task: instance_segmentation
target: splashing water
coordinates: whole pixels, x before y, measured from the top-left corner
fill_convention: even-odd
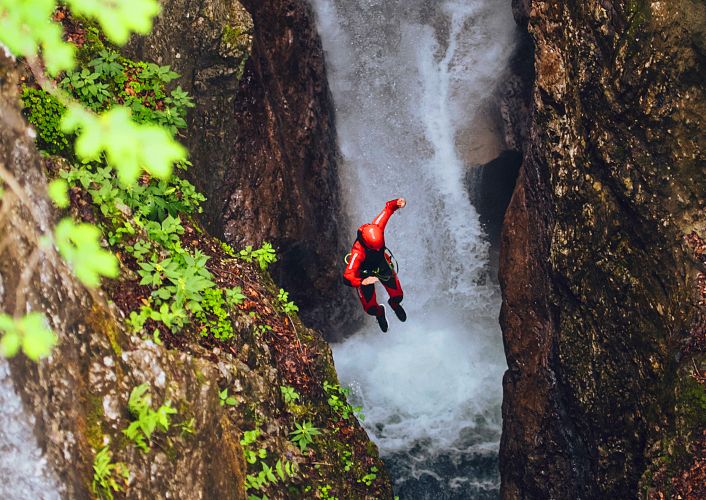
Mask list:
[[[9,372],[9,363],[0,356],[0,427],[0,478],[0,498],[8,500],[40,499],[49,500],[60,500],[57,483],[44,458],[33,433],[34,418],[28,415],[24,409],[20,398],[16,393]]]
[[[498,490],[497,453],[501,427],[501,379],[505,364],[497,319],[500,301],[497,284],[488,276],[489,250],[476,211],[470,203],[463,182],[466,167],[459,151],[464,146],[460,138],[484,118],[478,109],[493,92],[506,67],[513,44],[514,28],[508,0],[473,0],[440,2],[429,0],[312,0],[327,58],[327,70],[336,108],[338,137],[342,155],[341,173],[346,209],[355,226],[371,221],[387,200],[404,195],[409,204],[391,218],[385,240],[398,260],[409,320],[402,325],[392,316],[389,335],[381,335],[374,321],[345,342],[332,347],[340,379],[353,387],[353,398],[362,402],[367,419],[364,425],[379,446],[395,480],[396,492],[403,498],[495,498]],[[378,287],[379,301],[385,293]]]

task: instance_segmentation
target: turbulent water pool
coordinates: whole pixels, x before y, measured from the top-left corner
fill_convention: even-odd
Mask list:
[[[403,499],[497,498],[499,485],[497,458],[501,427],[501,379],[505,366],[498,318],[500,295],[489,265],[489,247],[464,183],[470,149],[489,139],[487,134],[476,134],[486,119],[480,110],[504,75],[514,39],[514,28],[508,0],[433,1],[429,0],[312,0],[327,59],[327,72],[335,103],[344,201],[353,227],[371,221],[387,200],[404,195],[409,204],[393,216],[386,230],[386,241],[399,262],[409,320],[404,325],[391,318],[390,333],[382,335],[373,321],[345,342],[332,346],[341,381],[353,388],[353,398],[364,406],[366,428],[379,447],[394,478],[396,493]]]

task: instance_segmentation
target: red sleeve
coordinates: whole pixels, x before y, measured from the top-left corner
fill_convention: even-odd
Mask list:
[[[384,230],[387,223],[392,214],[399,208],[397,204],[398,199],[394,199],[387,202],[384,209],[376,217],[371,223],[377,225]]]
[[[360,266],[365,257],[365,253],[355,248],[353,248],[351,252],[351,256],[343,275],[345,283],[349,286],[354,287],[360,287],[362,283],[359,272]]]

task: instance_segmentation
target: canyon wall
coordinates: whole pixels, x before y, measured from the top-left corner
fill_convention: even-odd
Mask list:
[[[704,156],[706,115],[706,5],[701,1],[590,0],[586,1],[513,0],[516,22],[528,30],[535,48],[530,128],[519,178],[504,223],[501,246],[500,276],[503,293],[501,320],[509,369],[504,376],[503,433],[501,448],[502,498],[630,498],[688,491],[699,484],[678,478],[696,474],[706,422],[704,300],[704,256],[706,185]]]
[[[3,125],[0,129],[0,165],[17,184],[16,189],[6,189],[0,205],[0,311],[22,314],[27,310],[44,313],[59,342],[48,360],[36,363],[19,356],[11,361],[13,381],[28,410],[27,418],[36,421],[35,433],[60,486],[59,496],[69,498],[90,498],[94,453],[109,443],[116,452],[122,442],[122,460],[131,464],[130,498],[148,498],[171,495],[182,498],[202,498],[226,491],[226,498],[245,499],[245,464],[239,441],[240,431],[219,405],[218,383],[223,374],[203,353],[195,355],[165,349],[126,334],[123,317],[115,307],[109,307],[104,293],[83,287],[55,251],[39,246],[39,238],[59,219],[46,194],[46,169],[18,107],[18,73],[15,62],[0,55],[0,108]],[[167,448],[149,456],[126,444],[121,431],[129,423],[127,401],[131,388],[143,382],[151,383],[155,400],[171,399],[182,413],[175,421],[193,417],[196,433],[189,435],[174,433]],[[13,480],[6,477],[8,490],[3,493],[18,499],[20,493],[12,487]],[[234,360],[220,359],[235,370]],[[53,492],[43,491],[33,494],[53,496]]]
[[[346,248],[337,230],[340,205],[332,102],[327,84],[322,50],[310,6],[305,0],[248,0],[240,3],[226,0],[166,0],[151,36],[132,40],[128,53],[170,65],[183,76],[178,82],[195,97],[196,107],[190,114],[188,144],[193,164],[192,179],[208,198],[203,219],[212,232],[223,235],[236,248],[270,242],[276,246],[280,259],[273,272],[277,282],[292,294],[306,323],[338,335],[351,320],[354,302],[352,294],[346,294],[340,278]]]

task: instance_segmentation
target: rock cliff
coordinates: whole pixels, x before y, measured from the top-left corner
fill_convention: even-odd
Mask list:
[[[192,178],[209,199],[205,211],[205,220],[209,228],[237,247],[269,241],[278,249],[282,259],[273,272],[278,283],[289,291],[301,307],[303,319],[312,326],[340,330],[350,321],[352,300],[342,300],[344,290],[340,277],[343,256],[347,252],[339,237],[337,219],[340,209],[333,109],[324,67],[323,53],[309,4],[304,0],[264,0],[236,2],[223,0],[163,0],[163,10],[150,36],[134,40],[128,53],[170,65],[183,76],[179,83],[195,97],[196,107],[190,115],[188,144],[194,166]]]
[[[128,480],[113,472],[119,487],[112,492],[119,498],[245,498],[254,494],[277,498],[302,498],[338,496],[342,498],[391,498],[392,490],[376,448],[359,425],[337,381],[330,350],[319,333],[304,326],[295,314],[285,310],[276,285],[258,265],[236,258],[231,248],[208,235],[187,213],[176,215],[182,228],[177,246],[189,255],[205,255],[213,291],[219,296],[226,289],[242,294],[219,318],[204,315],[201,328],[193,318],[179,329],[164,328],[165,323],[149,323],[158,329],[146,336],[135,332],[132,313],[152,300],[149,289],[140,284],[135,260],[123,249],[118,250],[122,273],[119,279],[105,281],[103,290],[85,289],[54,250],[42,243],[42,235],[52,228],[59,215],[46,198],[46,177],[68,167],[65,158],[41,156],[33,141],[38,132],[29,128],[19,110],[18,85],[23,68],[3,52],[0,56],[0,170],[4,192],[0,201],[0,311],[20,316],[27,311],[44,312],[59,341],[49,358],[36,364],[19,355],[11,360],[12,379],[29,415],[36,420],[35,432],[63,498],[96,497],[96,456],[107,445],[120,470],[129,470]],[[125,431],[137,421],[133,391],[144,383],[149,387],[148,407],[155,409],[168,402],[175,411],[165,431],[155,431],[145,451]],[[119,219],[105,218],[96,199],[78,186],[71,189],[71,216],[109,226]],[[319,429],[307,449],[292,441],[297,424]],[[78,20],[71,27],[84,41],[80,52],[98,51],[84,28]],[[230,341],[215,341],[211,328],[231,328]],[[125,204],[117,218],[138,216]],[[141,187],[153,182],[145,175]]]
[[[704,255],[706,187],[706,94],[703,83],[706,72],[706,5],[701,1],[594,0],[583,2],[555,2],[543,0],[513,0],[517,23],[527,27],[535,47],[531,123],[520,174],[506,217],[502,236],[500,274],[503,296],[501,319],[509,368],[504,378],[503,431],[501,446],[502,498],[614,498],[657,497],[662,494],[702,495],[703,481],[698,479],[706,412],[704,336]]]

